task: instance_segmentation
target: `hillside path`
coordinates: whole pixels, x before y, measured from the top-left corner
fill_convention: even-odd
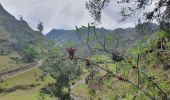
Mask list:
[[[86,80],[81,79],[83,80],[81,80],[74,85],[73,85],[69,88],[71,88],[71,90],[75,88],[81,84],[86,82],[84,81]],[[82,98],[73,94],[71,94],[71,98],[74,100],[82,100]]]
[[[42,59],[38,61],[38,63],[34,65],[34,64],[29,66],[17,69],[14,71],[9,72],[5,73],[0,76],[1,79],[6,80],[10,78],[14,77],[21,74],[25,73],[34,69],[41,66],[43,64],[44,60],[45,59]]]
[[[79,82],[74,85],[73,84],[70,88],[72,89],[75,88],[79,85],[83,83],[85,83],[85,81],[84,80],[80,80]]]

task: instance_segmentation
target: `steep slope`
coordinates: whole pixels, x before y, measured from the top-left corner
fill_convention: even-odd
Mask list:
[[[25,48],[29,45],[30,45],[41,48],[46,48],[46,47],[48,43],[47,41],[41,33],[30,28],[26,21],[22,20],[18,20],[4,9],[0,3],[0,73],[1,73],[12,70],[28,65],[30,63],[23,63],[21,60],[21,65],[18,65],[16,59],[16,58],[22,60],[23,57],[22,53]]]
[[[42,34],[43,33],[41,33],[37,31],[32,30],[29,26],[26,21],[22,20],[16,20],[16,18],[10,14],[3,8],[1,4],[0,5],[0,27],[4,29],[10,36],[10,38],[16,40],[12,42],[12,46],[17,49],[22,49],[24,45],[28,43],[35,44],[36,44],[36,42],[43,40],[45,40]],[[10,40],[12,39],[8,39]]]

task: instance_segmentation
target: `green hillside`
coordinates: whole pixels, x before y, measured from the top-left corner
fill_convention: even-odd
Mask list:
[[[43,37],[42,33],[41,33],[30,28],[26,21],[22,20],[18,20],[13,16],[6,11],[2,6],[0,3],[0,56],[1,54],[0,59],[1,59],[0,72],[3,72],[8,71],[14,69],[15,69],[20,66],[24,66],[29,64],[23,63],[22,63],[23,55],[25,49],[30,45],[37,48],[38,49],[42,49],[46,47],[45,45],[48,43],[46,39]],[[16,59],[21,61],[22,65],[16,65]],[[41,51],[39,50],[38,50],[39,52]]]
[[[37,67],[41,67],[43,63],[43,58],[42,51],[46,52],[48,42],[41,33],[30,28],[26,21],[22,20],[18,20],[4,9],[0,3],[0,81],[0,100],[37,100],[40,98],[45,98],[45,100],[53,100],[48,95],[41,97],[40,89],[44,87],[49,83],[54,83],[54,79],[48,74],[46,72],[44,76],[44,73],[42,69]],[[25,56],[28,56],[32,52],[36,50],[36,55],[34,60],[32,61],[25,61]]]
[[[74,27],[76,28],[71,30],[59,29],[52,29],[45,37],[42,33],[44,25],[41,21],[38,26],[39,31],[34,31],[22,17],[18,20],[4,9],[0,3],[0,100],[170,100],[170,31],[170,9],[170,0],[158,0],[158,4],[153,1],[145,0],[117,0],[117,4],[127,4],[127,7],[123,8],[121,12],[124,21],[134,13],[139,12],[151,3],[157,5],[151,12],[143,13],[149,21],[149,23],[139,19],[137,24],[132,28],[119,28],[112,30],[113,29],[98,28],[99,24],[101,24],[103,18],[101,14],[110,14],[110,11],[106,13],[104,9],[110,2],[110,0],[87,0],[85,5],[91,16],[94,18],[94,22],[90,23],[86,26]],[[156,17],[159,23],[157,24],[151,22],[155,22]],[[167,7],[165,11],[161,11],[163,7]],[[132,19],[128,24],[134,23]],[[134,3],[132,7],[130,6],[131,2]],[[135,4],[137,9],[133,9]],[[67,11],[61,13],[66,13],[67,16]],[[72,3],[77,3],[77,1]]]

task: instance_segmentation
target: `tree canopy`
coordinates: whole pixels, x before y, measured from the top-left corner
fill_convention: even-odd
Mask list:
[[[161,22],[169,23],[170,21],[170,0],[116,0],[118,4],[122,4],[122,7],[121,14],[123,17],[123,19],[127,19],[130,15],[131,16],[138,11],[144,11],[148,6],[150,6],[155,5],[154,9],[149,12],[145,13],[143,12],[143,13],[150,22],[152,19],[156,19]],[[88,0],[86,3],[86,7],[89,11],[89,12],[96,22],[100,22],[101,20],[102,10],[109,4],[111,0]],[[128,5],[123,5],[123,4],[127,4]]]
[[[42,32],[44,28],[43,23],[44,22],[40,22],[37,26],[37,29],[40,31],[38,32]]]

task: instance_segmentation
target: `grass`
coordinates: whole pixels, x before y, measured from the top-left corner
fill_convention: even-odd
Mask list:
[[[90,96],[88,92],[88,90],[89,90],[87,85],[84,83],[81,84],[73,89],[72,88],[71,93],[77,96],[84,97],[84,98],[88,98]]]
[[[17,65],[15,61],[10,58],[11,57],[17,57],[21,58],[20,56],[11,44],[21,43],[18,45],[22,48],[21,46],[29,43],[27,42],[29,41],[36,40],[40,42],[33,42],[36,44],[45,45],[45,43],[47,43],[44,39],[42,34],[33,30],[26,24],[24,24],[18,21],[13,17],[7,13],[3,13],[5,14],[0,15],[0,19],[6,24],[0,25],[0,73],[6,72],[11,70],[19,68],[19,67],[27,65],[26,63],[22,63],[19,65]],[[49,75],[46,76],[43,82],[39,76],[41,76],[43,72],[38,68],[35,69],[24,73],[3,81],[4,82],[0,82],[0,87],[2,88],[9,89],[15,87],[19,85],[26,86],[32,84],[40,84],[40,85],[28,90],[17,90],[13,92],[5,93],[1,93],[0,96],[0,100],[38,100],[39,98],[39,90],[43,87],[49,83],[55,82],[54,81],[54,79]],[[45,95],[46,100],[51,100],[53,99]],[[8,31],[6,30],[7,28],[8,30]]]
[[[19,85],[23,85],[36,84],[40,84],[40,85],[35,87],[35,88],[27,90],[17,90],[13,92],[7,93],[1,93],[0,96],[0,100],[38,100],[40,97],[40,92],[39,92],[41,88],[45,86],[49,83],[55,82],[55,80],[49,75],[45,76],[44,81],[40,81],[42,80],[38,77],[42,74],[42,72],[40,68],[36,68],[36,69],[30,71],[19,75],[12,78],[8,79],[1,83],[0,82],[0,87],[5,88],[9,88]],[[50,97],[47,95],[43,95],[45,99],[46,100],[56,100],[56,98]]]
[[[27,65],[23,63],[19,65],[18,66],[14,60],[10,59],[10,57],[20,57],[16,52],[12,52],[12,53],[8,55],[0,56],[0,73],[4,72],[18,68],[22,65],[22,66]]]
[[[90,89],[89,89],[87,84],[83,83],[79,85],[71,90],[71,93],[76,96],[86,99],[90,99],[91,96],[90,95],[89,93]],[[100,98],[103,100],[107,99],[105,98],[110,98],[109,96],[113,94],[113,92],[111,92],[108,88],[104,90],[108,90],[104,92],[106,93],[102,93],[98,91],[97,91],[95,96],[92,97],[94,100],[98,100]],[[98,55],[96,56],[91,58],[92,61],[101,62],[99,61],[104,62],[112,62],[110,57],[105,55]],[[81,79],[84,79],[84,81],[86,76],[87,78],[87,74],[90,72],[85,68],[87,67],[83,67],[82,70],[83,70],[83,74],[81,75]],[[107,63],[109,69],[114,70],[115,70],[115,64],[109,63],[109,64]],[[99,74],[97,75],[101,76],[106,74],[106,72],[101,70]],[[98,64],[102,67],[106,67],[106,65],[104,64]],[[77,80],[76,80],[77,82],[79,81]]]
[[[15,42],[14,41],[14,39],[12,39],[9,33],[5,31],[1,26],[0,28],[0,40],[3,40],[3,42],[0,42],[0,73],[1,73],[11,70],[18,68],[22,66],[24,66],[27,64],[21,63],[20,65],[16,65],[16,62],[10,58],[13,57],[21,58],[21,56],[11,47],[11,43]]]
[[[134,95],[135,95],[135,91],[133,86],[127,83],[121,81],[115,78],[113,78],[113,80],[110,85],[110,83],[109,82],[110,87],[105,84],[104,88],[104,92],[102,92],[96,91],[96,94],[94,96],[90,96],[89,91],[89,90],[88,86],[84,83],[81,84],[76,87],[77,88],[72,89],[71,93],[76,96],[83,98],[83,100],[90,99],[90,97],[94,100],[100,100],[98,99],[105,100],[118,100],[113,98],[117,97],[120,99],[124,99],[122,98],[126,97],[126,99],[124,100],[131,100]],[[162,89],[168,93],[170,93],[170,88],[169,90],[168,85],[170,82],[170,81],[168,78],[170,77],[170,74],[168,74],[170,70],[164,70],[163,65],[162,67],[161,63],[157,62],[155,60],[152,60],[153,63],[154,61],[156,62],[154,64],[150,63],[151,64],[141,64],[140,66],[146,73],[147,71],[147,75],[151,76],[154,75],[155,77],[155,82],[158,82]],[[128,78],[132,81],[136,83],[137,83],[137,75],[135,71],[134,71],[128,75]],[[108,61],[111,59],[108,57],[103,55],[100,57],[93,57],[92,60],[97,61],[103,60],[102,61]],[[107,62],[108,68],[109,70],[110,68],[113,72],[115,70],[116,64],[117,63],[112,63],[108,64]],[[101,71],[100,70],[99,76],[101,76],[105,74],[105,72]],[[141,100],[141,96],[139,96],[138,95],[137,100]],[[103,67],[105,67],[105,64],[99,64]],[[149,98],[147,96],[145,99],[149,100]],[[147,87],[143,87],[144,90]],[[142,95],[143,93],[141,92],[140,94]],[[128,99],[127,98],[128,96],[130,98]],[[142,60],[145,61],[146,59]],[[169,82],[169,83],[167,83],[165,82]],[[153,54],[152,56],[154,57]],[[166,59],[167,60],[170,58]],[[144,70],[143,68],[144,66]],[[100,59],[101,58],[103,59]]]

